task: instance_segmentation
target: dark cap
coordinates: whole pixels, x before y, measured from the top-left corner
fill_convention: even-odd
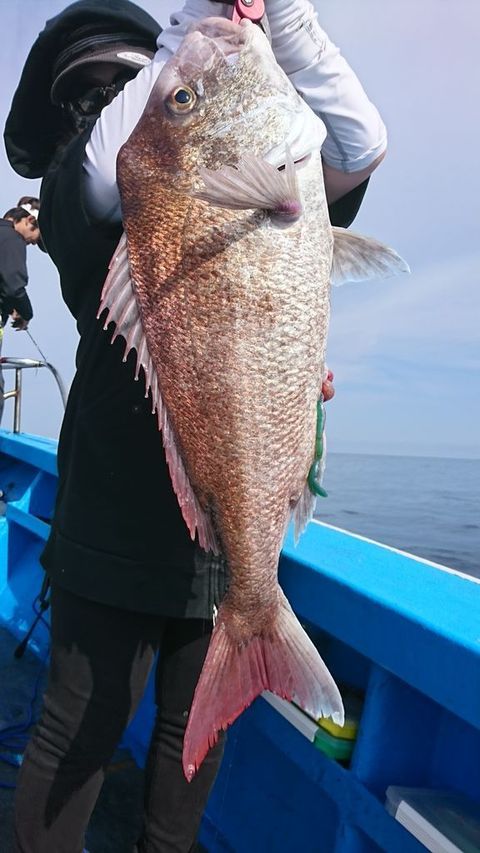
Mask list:
[[[114,31],[101,23],[98,27],[87,26],[79,28],[69,35],[67,45],[57,58],[52,71],[52,87],[50,93],[51,100],[55,105],[59,105],[69,96],[71,88],[80,68],[96,63],[112,63],[132,68],[136,71],[150,62],[153,56],[153,51],[145,46],[145,40],[142,36],[126,32]]]
[[[95,62],[112,62],[139,70],[153,56],[160,27],[148,13],[128,0],[78,0],[49,21],[30,50],[5,126],[4,137],[7,155],[13,169],[23,177],[36,178],[44,175],[54,155],[64,124],[64,118],[59,105],[64,98],[71,80],[80,67]]]

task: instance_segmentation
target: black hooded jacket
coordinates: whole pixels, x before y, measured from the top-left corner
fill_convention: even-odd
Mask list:
[[[47,249],[59,272],[62,294],[77,323],[80,339],[76,361],[77,368],[61,430],[58,452],[59,489],[51,533],[41,560],[45,568],[57,585],[85,598],[125,609],[177,617],[209,618],[222,593],[222,561],[202,551],[190,537],[172,487],[157,422],[142,378],[134,382],[134,352],[122,363],[124,344],[119,338],[111,345],[112,330],[105,332],[97,314],[108,266],[121,234],[121,227],[103,227],[89,219],[83,201],[83,163],[89,130],[60,149],[56,145],[62,129],[62,111],[50,103],[51,71],[73,30],[107,24],[109,29],[143,34],[153,53],[159,28],[155,21],[136,5],[125,0],[80,0],[49,21],[30,51],[5,128],[6,151],[14,170],[25,176],[44,176],[41,192],[40,227]]]
[[[28,322],[33,316],[32,306],[25,289],[28,282],[26,259],[26,242],[14,228],[13,224],[10,220],[0,219],[0,309],[3,326],[14,309]]]
[[[112,327],[106,332],[97,314],[108,266],[121,234],[121,227],[102,227],[90,221],[83,203],[83,166],[88,132],[71,143],[43,181],[41,194],[40,226],[51,256],[59,270],[63,297],[76,319],[80,337],[76,361],[77,371],[71,388],[60,437],[58,452],[59,490],[51,534],[41,561],[54,582],[74,593],[112,606],[176,617],[209,618],[221,594],[220,561],[206,554],[191,540],[172,487],[156,417],[152,413],[151,397],[146,397],[143,375],[135,382],[135,355],[132,351],[123,364],[124,342],[118,337],[112,345]],[[68,218],[61,212],[68,208]]]
[[[47,22],[30,50],[5,124],[4,135],[5,147],[10,164],[19,175],[30,178],[43,177],[48,169],[56,150],[59,140],[63,136],[65,126],[62,111],[51,102],[52,71],[57,58],[79,28],[94,28],[102,22],[114,33],[118,30],[127,31],[143,38],[153,51],[160,28],[156,21],[144,10],[128,0],[77,0]]]

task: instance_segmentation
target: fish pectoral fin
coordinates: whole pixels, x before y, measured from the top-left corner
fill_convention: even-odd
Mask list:
[[[348,231],[342,228],[333,227],[334,244],[331,274],[331,284],[340,285],[348,281],[354,282],[378,279],[410,272],[409,266],[399,254],[384,244],[372,239]]]
[[[220,607],[202,671],[196,689],[184,738],[183,757],[184,773],[188,781],[192,779],[210,748],[218,741],[219,732],[225,729],[266,689],[283,698],[296,701],[305,711],[316,719],[322,716],[329,716],[341,726],[344,721],[344,711],[341,696],[333,679],[315,647],[297,619],[284,594],[280,592],[280,602],[274,623],[262,634],[253,634],[240,641],[231,630],[231,617],[224,603]]]
[[[294,162],[291,154],[287,149],[285,168],[280,171],[263,158],[247,154],[238,163],[235,167],[227,166],[219,170],[211,170],[203,167],[198,171],[205,187],[192,194],[197,198],[219,207],[242,210],[249,209],[259,209],[271,212],[273,221],[282,224],[289,224],[298,220],[302,212],[302,206]]]

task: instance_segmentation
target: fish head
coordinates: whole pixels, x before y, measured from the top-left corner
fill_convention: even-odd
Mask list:
[[[237,24],[222,18],[208,18],[192,25],[173,57],[167,62],[160,73],[135,133],[140,136],[138,168],[149,173],[174,190],[187,192],[196,186],[200,167],[214,169],[237,164],[245,154],[267,157],[273,151],[277,167],[285,163],[286,141],[292,135],[292,127],[302,122],[306,106],[276,61],[267,38],[259,28],[246,19]]]

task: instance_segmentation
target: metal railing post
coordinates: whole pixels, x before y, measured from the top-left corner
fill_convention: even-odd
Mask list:
[[[66,405],[67,393],[62,378],[54,366],[48,362],[45,362],[28,359],[2,357],[0,360],[0,367],[15,370],[15,388],[3,394],[4,401],[14,397],[14,417],[13,432],[18,434],[21,430],[21,408],[22,386],[22,370],[26,368],[40,368],[45,367],[51,372],[55,379],[62,399],[64,409]]]
[[[21,369],[17,367],[15,370],[15,391],[14,414],[14,424],[13,429],[14,433],[19,433],[21,424],[21,405],[22,383],[22,373]]]

